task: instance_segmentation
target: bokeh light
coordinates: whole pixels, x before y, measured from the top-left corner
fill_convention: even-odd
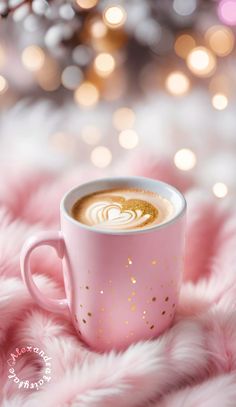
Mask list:
[[[23,50],[21,58],[22,62],[26,69],[30,71],[37,71],[41,69],[44,63],[45,59],[45,55],[42,49],[39,47],[35,45],[30,45]]]
[[[90,9],[96,6],[98,2],[98,0],[76,0],[77,5],[84,9]]]
[[[3,67],[5,65],[6,59],[6,55],[4,47],[1,45],[0,46],[0,67]]]
[[[108,76],[114,71],[115,67],[115,60],[113,56],[111,54],[107,53],[101,53],[97,55],[94,61],[94,68],[97,74],[103,77],[107,77]]]
[[[4,78],[1,74],[0,76],[0,95],[4,94],[7,91],[8,87],[8,83],[6,79],[7,78]]]
[[[111,6],[105,9],[103,16],[105,24],[111,28],[114,29],[116,29],[122,26],[125,22],[127,17],[126,12],[123,7],[122,7],[119,5],[115,6]]]
[[[127,129],[132,128],[135,122],[135,114],[133,110],[127,107],[121,107],[114,112],[113,115],[112,119],[114,127],[118,130],[123,130]]]
[[[88,108],[92,107],[98,102],[99,98],[99,94],[98,90],[95,85],[88,81],[84,81],[75,91],[74,96],[76,103],[83,107]]]
[[[196,46],[196,42],[194,38],[191,35],[187,34],[183,34],[179,36],[178,36],[175,42],[174,47],[175,51],[177,55],[184,59],[188,56],[189,52]]]
[[[177,96],[181,96],[187,93],[190,87],[190,82],[187,76],[183,73],[179,71],[175,71],[171,73],[170,73],[166,79],[165,84],[166,87],[169,92],[173,95]]]
[[[174,0],[173,3],[173,7],[176,13],[182,16],[187,16],[192,14],[195,10],[197,6],[197,0]]]
[[[205,47],[197,47],[190,51],[190,52],[187,58],[187,65],[190,70],[197,76],[209,76],[214,73],[216,66],[216,60],[214,54],[209,50]]]
[[[52,92],[56,90],[60,87],[61,83],[61,76],[59,67],[57,61],[53,58],[47,56],[41,69],[39,69],[36,73],[36,78],[41,88],[46,91]]]
[[[135,148],[138,145],[139,139],[137,134],[136,131],[135,131],[131,129],[127,129],[122,131],[121,132],[119,135],[119,143],[123,148],[127,149],[131,149]]]
[[[236,1],[234,0],[221,0],[218,5],[218,15],[221,21],[227,24],[228,25],[236,25]]]
[[[61,77],[61,81],[64,87],[68,89],[72,90],[76,89],[83,78],[83,74],[81,70],[76,66],[71,65],[71,66],[66,67],[63,71]]]
[[[205,37],[209,45],[216,55],[220,56],[222,57],[227,55],[230,54],[233,49],[234,45],[234,35],[231,29],[228,27],[217,25],[218,26],[213,26],[208,29],[205,35]]]
[[[214,184],[212,189],[215,196],[219,198],[224,198],[228,193],[228,188],[226,184],[221,182],[218,182]]]
[[[220,93],[216,93],[212,98],[212,104],[215,109],[219,110],[223,110],[227,107],[228,103],[228,97],[227,99],[226,95]]]
[[[112,159],[112,154],[110,150],[107,147],[103,146],[96,146],[92,151],[90,157],[91,160],[94,165],[99,168],[104,168],[106,167],[111,163]]]
[[[83,127],[81,131],[81,136],[84,142],[89,145],[93,145],[97,144],[100,141],[101,137],[101,133],[100,129],[93,125],[87,125]]]
[[[195,153],[192,150],[184,148],[176,152],[176,153],[174,157],[174,162],[177,168],[178,168],[181,170],[186,171],[190,170],[195,167],[196,163],[196,157]]]
[[[91,35],[95,38],[99,39],[104,37],[107,33],[108,31],[107,27],[104,23],[103,21],[99,20],[94,20],[96,21],[92,22],[90,29]]]

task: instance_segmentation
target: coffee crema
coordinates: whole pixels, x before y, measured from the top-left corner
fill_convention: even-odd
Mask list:
[[[173,213],[173,207],[170,201],[156,193],[149,191],[136,188],[122,188],[116,189],[102,190],[85,196],[76,201],[71,210],[71,214],[74,219],[84,224],[95,228],[115,230],[130,230],[145,229],[165,222],[170,219]]]

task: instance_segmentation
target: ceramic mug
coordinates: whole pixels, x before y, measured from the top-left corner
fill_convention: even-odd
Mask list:
[[[179,294],[183,265],[186,201],[181,193],[173,187],[165,183],[156,180],[139,177],[121,177],[115,178],[99,179],[79,186],[66,193],[61,202],[60,208],[61,224],[61,231],[47,231],[39,233],[31,237],[25,242],[21,254],[21,265],[22,275],[30,293],[37,303],[46,310],[57,311],[69,308],[74,326],[82,340],[93,349],[99,351],[106,351],[112,349],[120,350],[126,347],[134,341],[150,339],[157,336],[171,325],[174,316]],[[158,224],[147,229],[123,231],[105,230],[90,227],[75,220],[70,214],[71,209],[76,200],[84,196],[100,190],[116,188],[134,188],[134,187],[155,192],[168,199],[174,207],[174,213],[171,219],[162,224]],[[49,299],[38,289],[33,280],[30,268],[30,256],[35,247],[46,245],[54,247],[62,260],[66,299]]]

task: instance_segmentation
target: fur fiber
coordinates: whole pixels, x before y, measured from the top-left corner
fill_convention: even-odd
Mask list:
[[[138,169],[139,174],[167,180],[186,192],[188,212],[185,269],[180,300],[173,326],[160,337],[150,341],[133,344],[124,352],[118,353],[96,354],[79,341],[68,314],[52,314],[41,309],[32,300],[21,279],[19,263],[19,253],[25,238],[36,231],[46,229],[59,229],[59,202],[63,193],[74,185],[101,175],[92,173],[83,176],[80,170],[74,169],[62,176],[32,172],[22,169],[14,170],[9,168],[2,171],[0,177],[0,407],[219,407],[236,407],[236,212],[230,200],[219,200],[195,188],[191,180],[178,174],[164,162],[157,165]],[[52,360],[51,382],[45,384],[38,390],[19,388],[9,377],[8,356],[16,349],[30,344],[43,350]],[[31,262],[36,282],[46,295],[56,298],[62,297],[64,292],[60,262],[51,249],[43,248],[35,252]],[[30,353],[17,361],[17,374],[22,379],[34,381],[42,376],[42,366]]]

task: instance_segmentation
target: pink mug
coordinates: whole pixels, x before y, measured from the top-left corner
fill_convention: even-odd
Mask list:
[[[171,325],[174,316],[179,294],[183,264],[186,202],[182,194],[172,186],[156,180],[139,177],[114,178],[100,179],[79,186],[66,193],[61,202],[60,208],[61,222],[61,231],[45,231],[31,237],[25,242],[21,254],[21,265],[22,275],[30,293],[37,303],[46,310],[57,311],[69,308],[73,323],[80,337],[88,346],[97,351],[107,351],[111,349],[123,349],[134,341],[150,339],[157,336]],[[71,217],[70,212],[73,205],[79,198],[100,190],[135,187],[155,192],[170,200],[174,208],[174,213],[171,219],[162,224],[154,226],[148,229],[124,231],[102,230],[88,226],[77,221]],[[54,247],[62,260],[66,299],[49,299],[38,289],[33,280],[30,268],[30,254],[37,246],[48,245]]]

